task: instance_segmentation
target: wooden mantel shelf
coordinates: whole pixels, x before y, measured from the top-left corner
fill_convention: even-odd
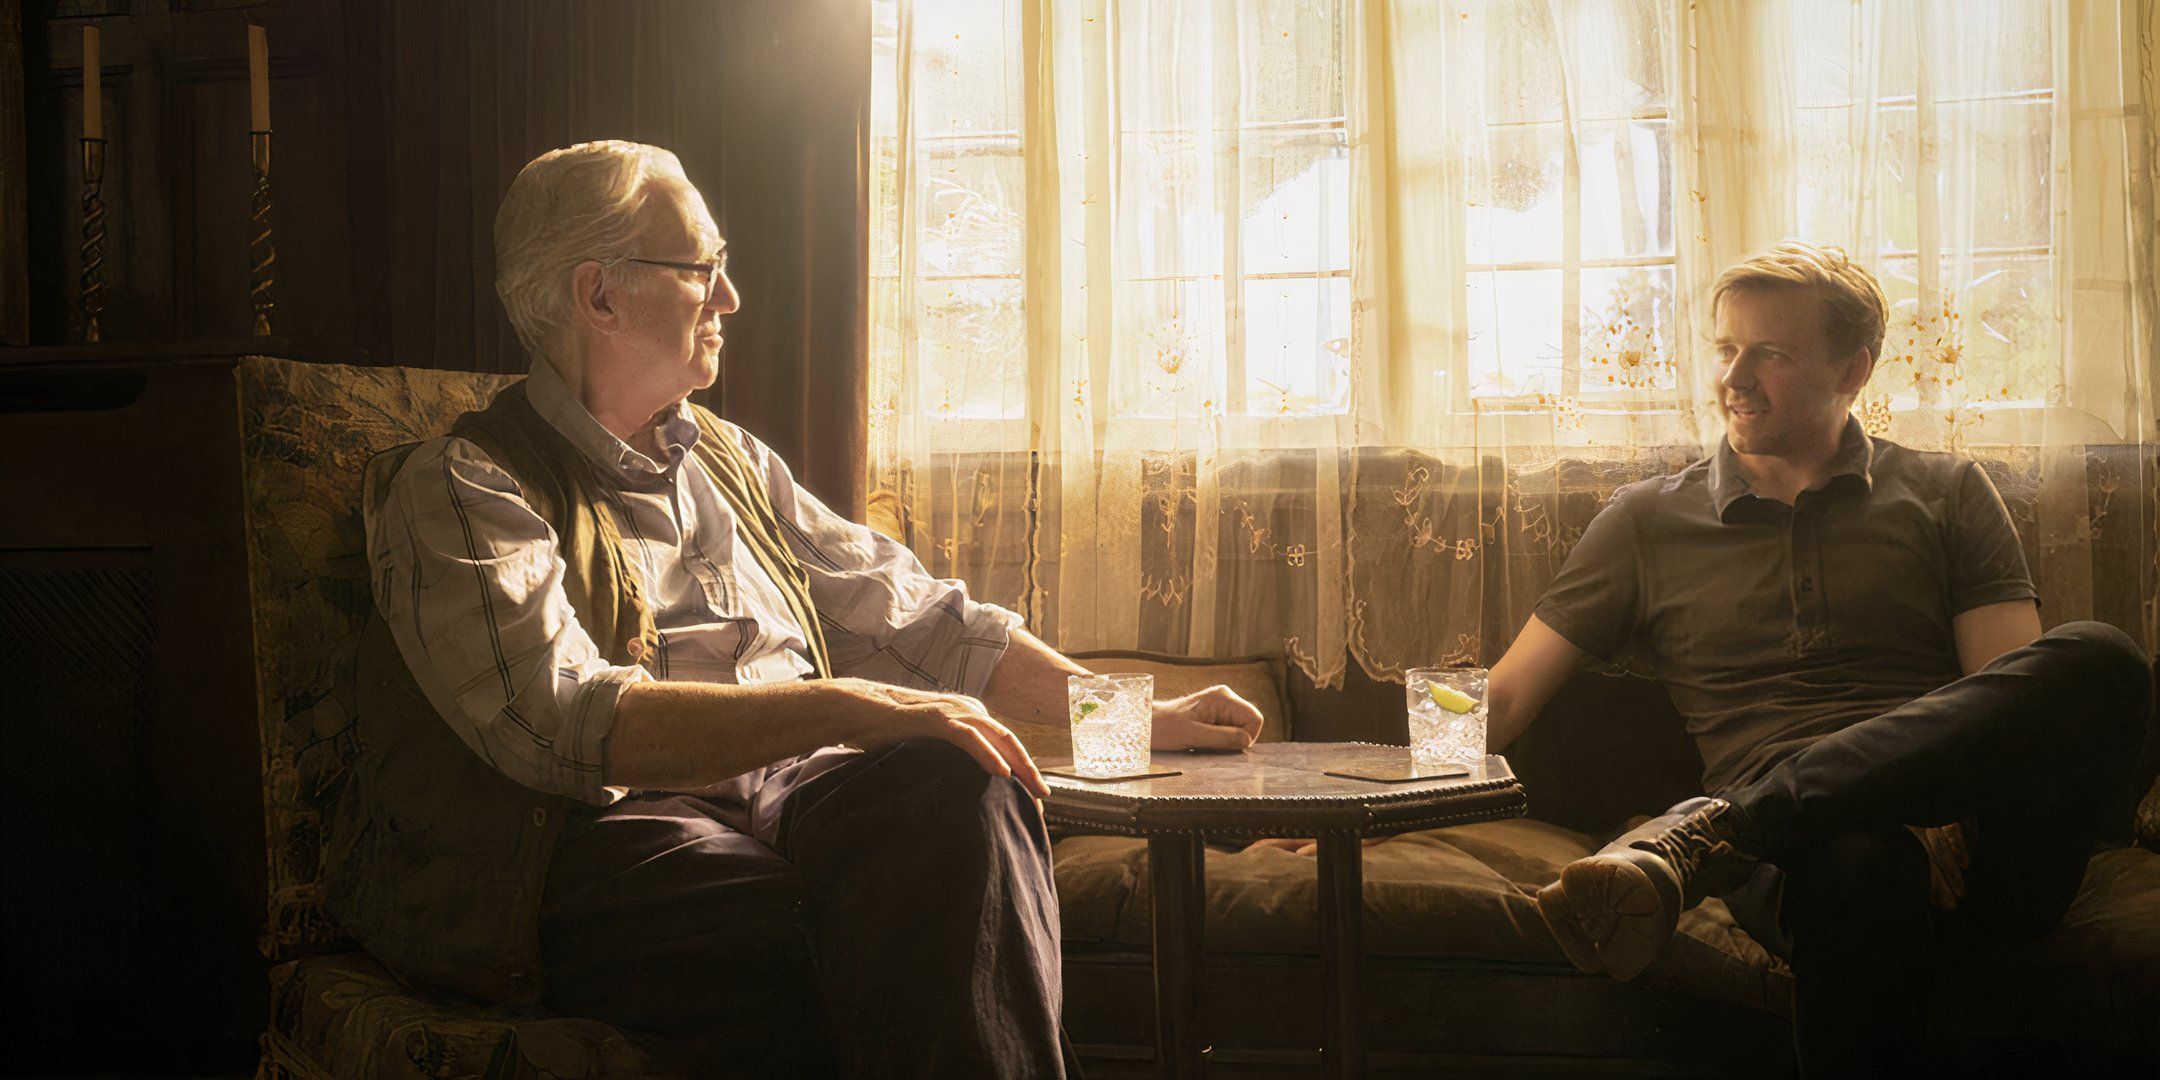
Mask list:
[[[289,338],[270,336],[241,336],[180,341],[141,341],[25,347],[0,347],[0,372],[101,369],[227,361],[240,356],[258,355],[297,360],[309,359],[304,350]]]

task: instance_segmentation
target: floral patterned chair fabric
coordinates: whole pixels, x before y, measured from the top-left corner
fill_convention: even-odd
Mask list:
[[[364,953],[345,953],[282,964],[271,973],[272,1024],[265,1036],[262,1076],[311,1080],[318,1077],[363,1077],[396,1080],[443,1077],[481,1077],[526,1080],[651,1076],[660,1072],[644,1052],[616,1030],[595,1021],[531,1016],[512,1009],[477,1003],[451,1005],[405,986]]]
[[[443,432],[464,412],[483,406],[511,377],[387,367],[354,367],[247,357],[237,368],[270,887],[263,953],[280,964],[271,972],[273,1009],[260,1072],[267,1077],[366,1076],[570,1077],[652,1075],[658,1070],[623,1034],[596,1022],[517,1012],[403,986],[357,947],[324,913],[321,889],[324,816],[345,779],[352,749],[354,674],[358,640],[372,602],[359,509],[363,467],[376,452]]]

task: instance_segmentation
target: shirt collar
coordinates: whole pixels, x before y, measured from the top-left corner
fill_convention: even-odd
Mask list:
[[[1830,463],[1825,491],[1848,490],[1871,491],[1873,484],[1872,469],[1874,445],[1856,418],[1848,417],[1840,438],[1839,448]],[[1742,469],[1728,438],[1722,438],[1709,466],[1709,482],[1717,515],[1721,521],[1728,521],[1728,510],[1744,496],[1754,496],[1753,490]]]
[[[633,485],[671,476],[696,443],[700,432],[685,399],[659,415],[657,434],[665,462],[656,462],[607,430],[578,399],[551,362],[542,357],[534,363],[527,381],[529,401],[537,412],[601,472]]]

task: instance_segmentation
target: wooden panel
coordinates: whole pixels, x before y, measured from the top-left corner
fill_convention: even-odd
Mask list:
[[[50,988],[53,1017],[9,1019],[10,1066],[32,1071],[236,1073],[249,1066],[266,1007],[265,966],[254,948],[264,909],[263,816],[239,482],[235,391],[229,364],[138,368],[139,394],[128,393],[127,372],[0,372],[0,384],[38,377],[46,401],[103,402],[117,408],[0,415],[0,502],[15,509],[0,519],[0,665],[32,690],[9,699],[1,788],[9,849],[25,844],[59,864],[10,859],[39,872],[9,877],[7,981]],[[82,970],[56,971],[52,966],[72,955]],[[107,930],[97,941],[81,940],[94,924]]]
[[[11,1069],[70,1072],[81,1064],[81,1047],[154,1044],[158,972],[143,961],[165,951],[159,936],[173,925],[170,900],[145,872],[155,858],[150,823],[158,819],[149,762],[149,728],[155,704],[153,583],[148,551],[0,552],[0,662],[8,677],[9,716],[0,733],[0,857],[13,871],[0,878],[0,918],[10,930],[0,942],[0,958],[14,983],[35,978],[41,992],[19,996],[5,1020]],[[109,1061],[114,1066],[156,1067],[156,1056],[138,1053]]]
[[[28,166],[25,142],[23,100],[22,0],[0,0],[0,346],[28,344],[28,229],[26,189]]]

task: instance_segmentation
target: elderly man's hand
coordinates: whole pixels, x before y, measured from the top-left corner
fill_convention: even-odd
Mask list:
[[[1026,748],[1010,729],[990,716],[978,699],[962,695],[925,691],[859,679],[821,679],[820,688],[841,696],[846,707],[858,715],[859,728],[847,741],[867,749],[914,738],[934,738],[949,742],[968,753],[991,776],[1011,776],[1038,800],[1048,797],[1048,788]]]
[[[1151,744],[1157,750],[1197,750],[1240,751],[1252,744],[1260,733],[1263,719],[1257,708],[1224,685],[1215,685],[1189,695],[1155,702]]]

